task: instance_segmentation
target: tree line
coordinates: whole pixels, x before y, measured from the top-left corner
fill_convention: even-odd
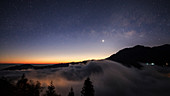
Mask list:
[[[25,76],[25,75],[24,73],[16,83],[15,83],[12,81],[4,77],[1,77],[0,80],[0,96],[40,96],[40,93],[46,88],[42,87],[40,82],[38,81],[34,82],[36,81],[28,80]],[[81,91],[81,96],[94,96],[95,91],[92,83],[89,77],[84,81],[84,83],[83,87]],[[50,85],[48,85],[47,89],[44,94],[41,95],[42,96],[61,96],[60,94],[55,91],[55,86],[54,86],[52,81],[51,80]],[[68,96],[75,96],[74,92],[72,87],[71,86],[70,93],[69,91]]]

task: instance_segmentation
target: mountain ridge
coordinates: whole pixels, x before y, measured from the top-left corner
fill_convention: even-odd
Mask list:
[[[125,48],[119,51],[115,54],[114,54],[107,58],[105,59],[107,60],[110,60],[118,62],[128,67],[134,66],[132,67],[140,68],[143,66],[138,63],[154,63],[156,65],[165,66],[163,65],[170,66],[170,44],[164,44],[164,45],[152,47],[149,47],[141,45],[137,45],[133,47],[127,48]],[[3,69],[4,70],[14,70],[31,69],[40,69],[53,68],[64,67],[68,67],[70,63],[71,64],[74,65],[81,63],[85,64],[89,61],[94,61],[92,60],[86,60],[84,61],[79,62],[75,62],[65,63],[57,64],[42,66],[34,66],[31,64],[26,64],[18,65],[10,67]],[[106,60],[104,59],[102,59],[102,60]]]
[[[138,63],[153,63],[157,65],[161,65],[162,66],[168,64],[169,67],[170,59],[170,44],[164,44],[164,45],[152,47],[149,47],[141,45],[137,45],[133,47],[127,48],[125,48],[119,51],[115,54],[114,54],[107,58],[105,59],[111,60],[122,63],[124,65],[129,67],[133,66],[138,68],[143,67]]]

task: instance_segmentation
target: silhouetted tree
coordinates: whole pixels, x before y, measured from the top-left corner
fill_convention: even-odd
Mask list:
[[[25,76],[25,74],[23,74],[21,78],[18,80],[16,84],[12,83],[6,78],[0,78],[0,96],[39,96],[41,91],[42,91],[42,88],[40,82],[36,81],[38,82],[34,82],[30,80],[30,82]]]
[[[22,96],[26,95],[27,96],[28,92],[27,93],[28,87],[28,83],[27,85],[28,80],[25,76],[25,74],[23,74],[21,78],[18,80],[16,85],[17,89],[17,94],[16,92],[17,96]]]
[[[10,81],[6,78],[5,77],[1,77],[0,80],[0,96],[15,96],[15,89],[16,89],[14,85],[15,84],[10,83],[12,82]]]
[[[81,92],[81,96],[94,96],[94,90],[91,80],[90,82],[90,78],[89,77],[85,80],[84,85]]]
[[[52,81],[51,82],[51,83],[48,87],[48,89],[44,95],[45,96],[61,96],[55,92],[55,88]]]
[[[38,81],[35,83],[32,81],[30,79],[29,83],[28,80],[25,76],[25,74],[23,74],[21,78],[22,79],[19,79],[16,85],[17,90],[16,93],[17,96],[39,96],[40,95],[40,91],[42,91],[42,89],[41,85]]]
[[[74,96],[74,92],[72,86],[71,89],[68,95],[69,96]]]
[[[31,96],[39,96],[39,95],[42,90],[42,88],[40,82],[38,80],[35,84],[31,79],[29,82],[28,90],[29,88],[28,93],[28,95]]]

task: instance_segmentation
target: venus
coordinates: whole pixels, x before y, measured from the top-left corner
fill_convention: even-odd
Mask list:
[[[102,43],[106,42],[104,41],[106,40],[102,40]]]

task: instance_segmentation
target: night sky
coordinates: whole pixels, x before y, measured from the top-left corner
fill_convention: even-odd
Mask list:
[[[170,43],[170,0],[0,0],[0,63],[58,63],[65,62],[78,61],[92,59],[102,59],[107,57],[115,53],[119,50],[123,48],[132,46],[136,45],[155,46]]]

